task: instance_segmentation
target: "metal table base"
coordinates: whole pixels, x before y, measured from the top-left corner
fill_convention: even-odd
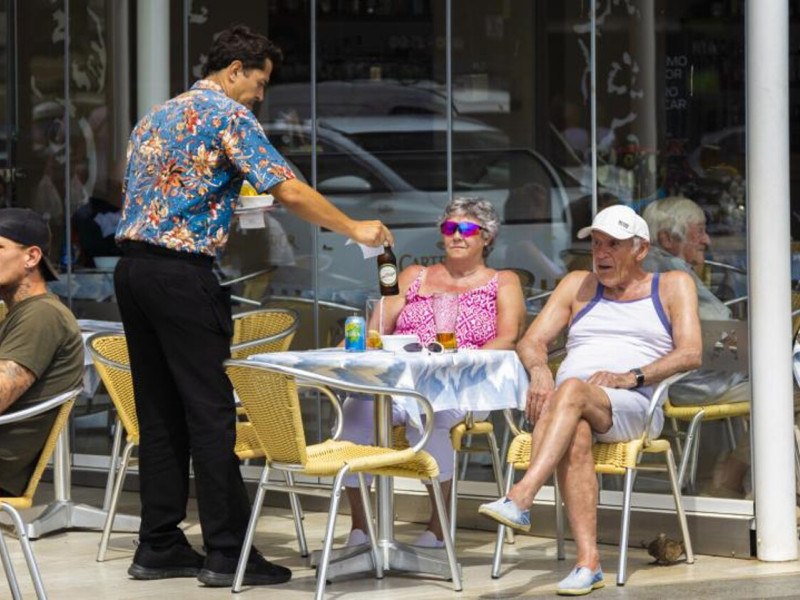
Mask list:
[[[59,437],[54,454],[53,470],[55,498],[37,518],[27,524],[27,534],[32,540],[53,532],[77,528],[102,530],[106,519],[107,511],[86,505],[73,502],[70,497],[71,479],[70,474],[68,433],[65,428]],[[113,530],[125,532],[138,532],[140,521],[138,516],[119,514],[115,516]]]
[[[384,564],[384,571],[399,571],[440,576],[448,580],[450,579],[450,570],[446,554],[444,549],[422,548],[393,541],[378,541],[380,555]],[[333,581],[344,576],[363,573],[374,574],[375,568],[369,543],[360,545],[332,550],[327,576],[328,580]],[[311,553],[310,562],[311,566],[316,566],[321,552],[315,551]]]
[[[450,580],[451,573],[445,549],[424,548],[398,542],[394,538],[393,481],[391,477],[376,476],[377,504],[376,516],[377,526],[377,543],[384,571],[401,571],[440,576]],[[376,571],[369,543],[357,546],[341,548],[332,550],[326,579],[332,580],[347,575]],[[375,399],[375,423],[377,444],[386,447],[392,447],[392,401],[390,396],[378,395]],[[316,551],[311,554],[310,561],[311,566],[317,566],[321,552]],[[459,563],[458,568],[460,573],[461,567]]]

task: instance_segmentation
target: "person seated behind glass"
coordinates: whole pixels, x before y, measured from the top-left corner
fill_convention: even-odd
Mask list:
[[[644,262],[645,270],[662,272],[681,270],[691,274],[697,289],[700,320],[732,320],[731,310],[709,290],[698,276],[704,270],[706,250],[710,247],[711,241],[706,229],[706,216],[702,209],[690,199],[681,197],[670,197],[655,201],[646,208],[643,215],[649,229],[651,240],[650,250]],[[747,401],[749,397],[749,385],[746,373],[728,373],[700,370],[672,386],[670,390],[670,400],[677,405],[715,404]]]
[[[96,196],[91,196],[87,203],[78,208],[72,218],[72,224],[77,234],[80,247],[80,261],[83,266],[91,268],[96,266],[93,257],[117,256],[121,255],[121,250],[117,247],[114,237],[121,215],[119,207],[110,203],[103,198]]]
[[[458,348],[513,349],[524,323],[525,309],[521,287],[517,275],[510,271],[498,271],[485,264],[499,229],[499,219],[490,201],[470,197],[457,197],[449,202],[440,221],[445,257],[443,262],[426,268],[419,265],[408,266],[399,275],[400,295],[384,298],[383,319],[384,331],[392,331],[397,334],[416,334],[424,345],[436,340],[431,303],[432,295],[439,292],[457,292],[459,296],[459,311],[456,329]],[[433,433],[424,449],[436,459],[440,472],[439,478],[447,505],[454,468],[454,457],[449,433],[451,428],[465,418],[464,410],[447,410],[435,412]],[[344,425],[342,439],[364,444],[374,443],[373,404],[358,398],[348,398],[344,404]],[[367,542],[365,516],[355,476],[350,476],[345,483],[352,511],[352,529],[348,541],[349,545]],[[417,540],[418,545],[440,547],[443,543],[441,524],[434,509],[424,532]],[[410,425],[406,430],[408,440],[412,445],[420,439],[422,433]],[[406,424],[406,414],[394,406],[393,425]],[[433,504],[432,489],[428,489]]]
[[[591,225],[579,231],[579,238],[591,236],[593,271],[572,271],[561,281],[543,309],[516,346],[520,359],[530,375],[526,415],[534,425],[530,466],[522,479],[510,489],[508,496],[480,506],[479,512],[501,523],[525,531],[530,529],[530,506],[541,487],[556,470],[570,525],[577,545],[576,567],[558,586],[558,594],[582,595],[604,585],[597,546],[597,487],[592,450],[593,442],[611,443],[628,441],[643,435],[654,384],[678,372],[698,367],[701,359],[701,334],[697,308],[697,295],[692,278],[684,272],[653,273],[643,270],[642,263],[649,250],[649,234],[646,222],[627,206],[612,206],[599,212]],[[554,381],[548,362],[548,345],[568,327],[567,354]],[[657,437],[663,425],[663,412],[655,412],[649,433]]]
[[[46,282],[57,279],[57,274],[47,257],[50,234],[45,218],[30,209],[0,208],[0,297],[8,308],[8,314],[0,325],[0,414],[11,413],[27,408],[78,386],[82,380],[84,351],[78,324],[69,309],[47,290]],[[0,426],[0,497],[19,496],[24,492],[56,416],[55,410],[20,422]]]
[[[650,250],[644,262],[644,268],[650,271],[661,271],[682,270],[692,275],[698,290],[700,319],[726,320],[731,318],[731,310],[706,287],[699,276],[703,274],[705,268],[706,252],[711,247],[711,240],[706,230],[706,216],[700,206],[690,199],[682,197],[668,197],[653,202],[647,206],[642,215],[648,226],[651,238]]]
[[[644,264],[647,269],[661,271],[682,270],[692,274],[698,290],[699,313],[702,320],[728,320],[733,318],[730,309],[708,289],[695,274],[702,272],[705,262],[705,252],[712,245],[706,230],[706,216],[702,209],[690,199],[681,197],[668,197],[652,203],[645,209],[643,216],[648,224],[653,243]],[[746,373],[724,373],[701,369],[670,387],[670,401],[677,405],[703,405],[749,401],[750,397],[749,379]],[[747,497],[751,491],[750,476],[750,435],[745,431],[736,439],[736,448],[724,456],[715,466],[709,482],[701,487],[701,493],[727,497]]]

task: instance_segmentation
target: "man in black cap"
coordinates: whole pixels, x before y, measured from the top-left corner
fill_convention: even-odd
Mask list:
[[[8,309],[7,317],[0,324],[0,413],[18,411],[77,387],[81,382],[83,370],[83,345],[78,325],[73,315],[56,296],[48,292],[45,282],[57,279],[57,273],[47,258],[47,252],[50,242],[50,231],[44,218],[29,208],[0,208],[0,297]],[[56,416],[55,410],[27,420],[23,424],[11,424],[0,427],[0,497],[22,495]]]

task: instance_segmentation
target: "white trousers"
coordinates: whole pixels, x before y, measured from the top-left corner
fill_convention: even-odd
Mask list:
[[[433,432],[425,447],[425,451],[432,455],[439,467],[439,482],[451,480],[454,470],[454,459],[450,433],[451,428],[463,420],[467,412],[456,408],[435,412]],[[374,424],[375,405],[373,401],[364,397],[352,395],[347,397],[343,404],[344,419],[341,439],[364,445],[375,445]],[[422,432],[407,424],[407,412],[393,403],[392,426],[406,425],[406,438],[412,446],[418,442],[422,436]],[[345,479],[345,486],[350,487],[358,487],[358,475],[348,475]],[[367,483],[371,483],[371,476],[367,476]]]

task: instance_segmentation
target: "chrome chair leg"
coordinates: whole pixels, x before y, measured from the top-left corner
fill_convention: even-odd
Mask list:
[[[118,463],[120,450],[122,443],[122,436],[124,428],[118,417],[115,421],[115,430],[111,454],[109,461],[109,471],[107,479],[103,504],[103,510],[107,511],[110,509],[117,470],[119,467]]]
[[[300,553],[301,557],[307,557],[309,554],[302,520],[303,516],[298,494],[290,492],[289,497]],[[294,486],[295,482],[293,473],[284,470],[283,474],[287,485]]]
[[[564,509],[556,471],[553,475],[554,487],[554,501],[556,509],[556,522],[557,544],[557,560],[565,560],[565,542]]]
[[[450,536],[454,544],[456,539],[457,504],[458,500],[458,477],[455,469],[451,480],[450,501]],[[454,465],[458,465],[458,452],[454,450]]]
[[[498,446],[494,433],[492,432],[487,435],[494,476],[498,489],[498,491],[501,497],[505,494],[504,489],[502,471]],[[510,528],[506,528],[506,539],[507,543],[512,544],[514,543],[514,531]],[[452,521],[456,521],[454,517]]]
[[[683,456],[683,447],[681,439],[682,432],[680,430],[677,419],[673,418],[670,418],[672,429],[674,436],[674,441],[678,456],[681,457]]]
[[[505,459],[507,456],[508,447],[510,443],[510,437],[511,433],[510,428],[507,423],[504,426],[503,437],[500,446],[500,455]]]
[[[333,484],[331,501],[322,551],[316,574],[317,580],[315,594],[315,600],[323,600],[326,583],[326,579],[331,553],[337,515],[342,492],[343,482],[345,476],[350,469],[346,464],[337,474],[334,480]]]
[[[736,437],[732,418],[725,418],[724,421],[730,447],[731,451],[735,450],[737,446]]]
[[[0,555],[6,576],[13,600],[21,600],[22,598],[12,561],[2,530],[0,530]]]
[[[468,449],[470,449],[472,445],[472,434],[467,434],[462,442],[462,447],[468,450],[463,453],[461,466],[460,471],[460,479],[466,479],[467,473],[468,468],[471,457],[471,453]],[[455,472],[454,477],[455,479]]]
[[[683,489],[686,479],[687,470],[694,451],[693,445],[704,413],[704,411],[700,411],[697,415],[694,416],[687,430],[685,442],[681,458],[681,462],[678,474],[679,486]]]
[[[634,480],[636,473],[634,469],[626,469],[624,484],[624,491],[622,512],[621,517],[620,540],[618,569],[617,580],[616,582],[618,586],[624,586],[627,576],[627,556],[630,528],[631,499]]]
[[[120,465],[115,480],[107,512],[102,534],[96,559],[97,562],[103,562],[105,558],[119,498],[127,472],[132,451],[134,447],[134,442],[127,442],[124,449]],[[116,455],[111,459],[116,463]],[[122,428],[120,422],[117,427]]]
[[[503,546],[505,535],[506,526],[499,524],[497,530],[495,549],[493,557],[491,575],[494,580],[500,578],[500,572],[502,557]],[[505,482],[504,497],[508,494],[513,484],[514,476],[514,468],[513,463],[508,463]]]
[[[364,508],[367,525],[367,531],[370,541],[375,568],[376,578],[381,579],[384,577],[383,564],[377,543],[377,538],[373,519],[370,495],[363,473],[358,473],[359,487],[361,497]]]
[[[22,549],[38,600],[46,600],[47,596],[45,592],[43,584],[27,532],[27,530],[18,511],[8,504],[0,504],[0,508],[10,516],[14,524]]]
[[[694,557],[692,545],[686,517],[682,502],[681,490],[676,473],[674,457],[671,449],[666,452],[667,467],[677,514],[684,542],[686,557],[686,562],[690,564],[694,563]]]
[[[450,534],[450,529],[446,509],[440,484],[438,480],[434,478],[431,481],[436,507],[442,527],[443,539],[445,545],[454,588],[455,592],[463,589],[460,570],[456,558],[453,540]]]
[[[233,584],[232,590],[235,594],[241,591],[241,590],[251,549],[256,527],[263,504],[266,492],[265,485],[267,484],[269,475],[269,466],[265,465],[260,478],[256,495],[254,499],[248,526],[238,562]]]
[[[797,482],[800,483],[800,428],[796,425],[794,426],[795,446],[795,463]]]
[[[699,450],[701,442],[701,428],[698,426],[693,443],[693,448],[689,476],[688,487],[689,491],[694,492],[696,489],[696,480],[699,456]]]

